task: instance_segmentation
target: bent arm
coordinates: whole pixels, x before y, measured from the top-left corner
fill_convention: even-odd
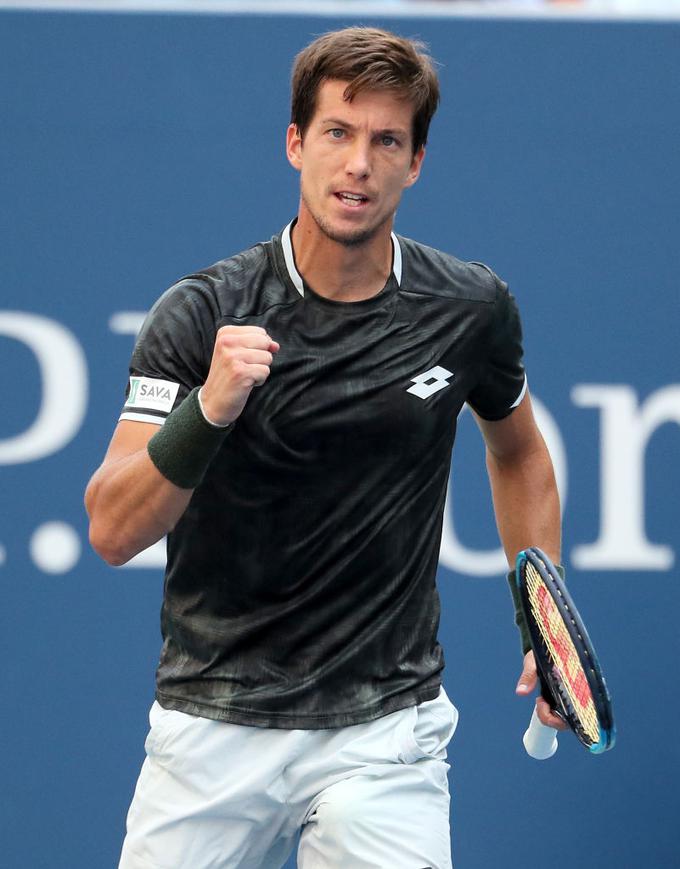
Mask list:
[[[147,449],[148,442],[158,429],[157,425],[123,420],[118,423],[103,462],[90,481],[85,494],[85,503],[90,522],[90,542],[97,553],[111,565],[120,565],[160,539],[171,530],[184,512],[194,490],[179,488],[164,477],[150,459]]]
[[[487,468],[491,486],[496,522],[509,565],[513,566],[517,553],[528,546],[539,546],[556,562],[560,561],[561,539],[561,522],[559,498],[551,459],[546,445],[535,421],[528,391],[519,406],[507,418],[492,422],[475,417],[485,440]]]
[[[186,509],[195,487],[226,433],[226,427],[240,416],[253,388],[263,385],[268,378],[273,357],[280,347],[260,326],[225,326],[218,330],[208,376],[203,386],[205,409],[199,397],[192,401],[193,392],[168,416],[162,433],[155,424],[126,420],[119,422],[102,465],[91,479],[86,491],[85,502],[90,521],[90,542],[97,553],[111,565],[120,565],[160,539],[173,528]],[[166,458],[158,465],[159,454],[156,449],[153,462],[148,451],[149,441],[157,432],[165,441]],[[168,466],[167,441],[171,441],[171,453],[180,455],[181,461],[190,472],[178,474],[176,456],[172,456],[173,473],[164,474]],[[206,430],[212,432],[206,442]],[[160,446],[157,437],[152,445]]]

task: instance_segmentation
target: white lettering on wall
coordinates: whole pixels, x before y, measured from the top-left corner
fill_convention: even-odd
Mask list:
[[[646,537],[644,517],[645,477],[645,450],[650,437],[657,428],[668,421],[680,424],[680,385],[670,385],[656,390],[640,406],[634,389],[627,385],[579,384],[572,389],[572,400],[579,407],[596,407],[600,409],[600,533],[595,543],[575,546],[571,554],[574,566],[581,569],[670,570],[674,562],[674,550],[669,546],[651,543]]]
[[[69,443],[79,430],[86,411],[88,395],[88,375],[87,362],[80,344],[70,331],[56,321],[31,313],[7,311],[0,311],[0,335],[20,341],[28,347],[37,360],[41,378],[41,401],[37,415],[28,429],[17,435],[0,440],[0,464],[15,464],[34,461],[54,453]]]
[[[163,538],[140,552],[125,564],[120,567],[120,569],[151,569],[164,568],[166,563],[166,539]]]
[[[453,512],[450,505],[451,489],[449,488],[445,507],[442,538],[440,553],[440,561],[442,565],[456,572],[473,576],[497,576],[506,572],[508,568],[507,561],[502,546],[491,550],[483,551],[466,548],[458,539],[453,522]],[[533,394],[532,401],[537,424],[545,440],[552,458],[563,511],[566,502],[568,477],[566,452],[558,426],[546,408]]]
[[[120,311],[114,313],[109,320],[109,329],[115,334],[119,334],[136,336],[140,331],[146,317],[146,312],[142,311]]]
[[[669,571],[675,563],[675,551],[670,545],[650,542],[645,530],[645,458],[647,446],[656,429],[669,422],[680,425],[680,383],[659,388],[641,403],[633,387],[625,384],[577,384],[570,393],[575,406],[600,410],[600,527],[596,542],[576,545],[570,553],[572,565],[583,570],[638,570]],[[22,342],[36,358],[40,374],[40,404],[34,420],[22,433],[0,439],[0,465],[34,462],[61,450],[79,433],[88,403],[88,365],[79,341],[64,325],[37,314],[15,311],[0,311],[0,336]],[[453,492],[449,492],[445,509],[440,559],[444,567],[471,576],[497,576],[507,571],[506,559],[496,540],[489,550],[468,548],[459,538],[454,527],[452,504]],[[560,430],[545,406],[534,395],[533,400],[536,418],[552,457],[563,506],[567,495],[567,458]],[[140,311],[115,312],[107,324],[113,333],[135,336],[146,315]],[[129,568],[161,567],[166,558],[163,540],[131,560]],[[0,546],[0,565],[6,555]],[[9,382],[21,380],[15,375]]]

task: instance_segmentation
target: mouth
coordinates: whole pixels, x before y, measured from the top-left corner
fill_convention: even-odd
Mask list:
[[[369,197],[362,194],[346,191],[339,191],[334,193],[336,198],[345,205],[351,208],[358,208],[369,202]]]

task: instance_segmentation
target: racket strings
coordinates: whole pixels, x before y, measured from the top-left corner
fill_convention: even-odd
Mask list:
[[[587,738],[593,743],[600,742],[600,726],[591,691],[577,651],[556,604],[542,577],[531,563],[527,562],[525,566],[527,592],[533,615],[561,686],[563,699],[567,701]]]

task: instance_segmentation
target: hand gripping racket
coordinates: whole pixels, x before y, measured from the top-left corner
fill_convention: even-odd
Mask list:
[[[517,554],[515,577],[530,636],[543,696],[569,725],[583,745],[594,755],[613,748],[616,734],[610,697],[599,662],[582,620],[559,574],[550,560],[539,548],[532,547]],[[557,750],[556,730],[541,723],[535,709],[529,727],[524,736],[524,745],[529,755],[537,759],[547,759]]]

